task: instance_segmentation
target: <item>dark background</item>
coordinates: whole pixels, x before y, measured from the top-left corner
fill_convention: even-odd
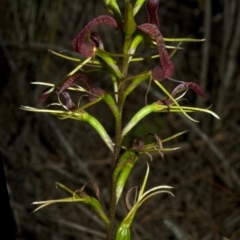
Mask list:
[[[106,12],[100,1],[80,0],[40,0],[1,0],[0,15],[0,143],[8,188],[18,239],[104,239],[104,226],[91,210],[80,204],[58,204],[50,206],[32,214],[34,207],[31,203],[38,200],[56,199],[67,196],[64,191],[55,187],[55,181],[60,182],[74,190],[80,189],[87,179],[95,179],[99,186],[103,205],[107,206],[110,166],[110,154],[96,133],[85,123],[68,120],[62,121],[52,116],[21,111],[20,105],[35,106],[37,99],[43,88],[29,84],[34,81],[57,82],[75,66],[72,62],[61,59],[49,53],[48,49],[67,53],[71,51],[71,41],[88,20]],[[239,99],[240,89],[239,53],[240,45],[240,2],[236,0],[181,0],[161,0],[159,11],[161,30],[164,37],[181,37],[206,38],[205,43],[182,43],[183,50],[178,52],[173,58],[176,70],[173,77],[180,80],[196,82],[204,88],[207,94],[206,98],[200,99],[190,92],[187,96],[191,105],[209,107],[221,117],[221,121],[215,120],[212,116],[204,114],[194,114],[200,123],[190,123],[180,115],[168,114],[154,114],[142,121],[143,126],[134,128],[128,139],[130,145],[134,137],[139,137],[146,132],[156,132],[162,139],[183,130],[191,130],[186,135],[166,144],[169,147],[181,146],[181,150],[165,154],[164,162],[157,154],[152,163],[148,188],[161,184],[173,186],[175,198],[167,195],[156,196],[144,204],[137,214],[133,226],[133,239],[178,239],[182,240],[201,239],[205,240],[220,239],[240,239],[240,163],[239,159],[240,133],[240,103]],[[143,105],[146,89],[144,85],[136,90],[136,94],[129,97],[125,110],[125,122]],[[98,31],[101,35],[108,51],[117,52],[122,42],[110,27],[98,27]],[[113,133],[112,117],[103,103],[91,108],[90,112],[101,120],[110,133]],[[138,163],[128,183],[127,188],[140,184],[145,170],[144,156]],[[102,77],[92,75],[93,83],[104,88],[109,86],[107,75]],[[159,100],[159,92],[154,87],[149,93],[148,102]],[[124,201],[121,201],[117,214],[119,220],[127,211]],[[146,22],[146,14],[143,8],[137,19],[139,24]],[[147,67],[145,62],[143,66],[132,67],[131,72],[136,73],[140,67]],[[173,83],[166,81],[166,87],[171,87]]]

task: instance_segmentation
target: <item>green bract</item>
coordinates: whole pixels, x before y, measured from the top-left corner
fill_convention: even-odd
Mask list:
[[[151,189],[145,192],[144,193],[149,174],[149,165],[147,162],[147,170],[142,184],[136,201],[125,218],[123,220],[119,226],[117,232],[117,239],[127,240],[130,239],[130,228],[133,220],[137,211],[145,201],[154,196],[161,193],[167,193],[173,196],[175,196],[167,189],[171,189],[173,187],[167,186],[158,186]]]

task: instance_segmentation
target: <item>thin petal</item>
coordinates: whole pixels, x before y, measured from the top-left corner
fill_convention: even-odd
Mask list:
[[[66,101],[66,106],[68,110],[74,109],[72,108],[74,107],[72,101],[72,100],[69,94],[67,93],[69,92],[64,91],[62,92],[61,93],[65,99]]]

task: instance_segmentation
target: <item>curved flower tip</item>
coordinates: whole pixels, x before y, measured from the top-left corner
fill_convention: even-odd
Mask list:
[[[91,89],[91,83],[87,76],[83,74],[79,73],[77,74],[76,74],[68,78],[67,79],[60,88],[58,92],[59,94],[66,90],[68,88],[75,84],[77,80],[81,80],[85,82],[88,88]]]
[[[37,107],[39,105],[47,99],[52,91],[53,91],[53,87],[49,87],[45,89],[44,90],[41,94],[37,101]]]
[[[68,92],[64,91],[61,92],[61,93],[65,99],[66,103],[67,104],[65,104],[67,109],[70,110],[74,109],[74,105],[70,96]]]
[[[179,93],[186,90],[190,88],[194,90],[199,96],[205,97],[206,95],[203,89],[197,84],[193,82],[185,82],[180,84],[172,91],[171,95],[174,97]]]
[[[166,46],[164,42],[163,37],[157,26],[156,26],[152,24],[146,23],[139,26],[137,27],[145,33],[153,37],[156,42],[160,60],[161,67],[157,67],[153,69],[152,73],[154,80],[156,80],[160,81],[169,77],[173,74],[174,70],[174,66],[169,57],[168,53],[166,49]]]
[[[60,88],[58,92],[59,94],[65,92],[65,90],[75,84],[76,84],[76,81],[79,80],[84,81],[86,84],[90,93],[89,98],[90,101],[93,101],[100,97],[104,95],[104,91],[101,88],[95,87],[94,88],[90,80],[86,75],[79,73],[68,78],[63,84]]]
[[[146,6],[148,17],[148,23],[156,25],[159,30],[160,27],[158,15],[158,9],[159,1],[161,0],[147,0],[146,2]]]
[[[114,18],[111,17],[107,15],[102,15],[98,17],[89,22],[72,41],[72,46],[75,51],[80,53],[86,57],[90,57],[94,55],[94,46],[97,46],[96,41],[96,36],[93,36],[93,39],[91,39],[91,33],[94,27],[95,27],[101,24],[105,24],[113,26],[116,30],[118,28],[117,23]],[[90,37],[89,38],[89,39],[86,38]]]
[[[50,89],[51,88],[48,88],[44,90],[43,93],[42,92],[39,98],[38,98],[36,106],[37,105],[38,106],[39,105],[43,102],[49,97],[50,93],[44,93]]]
[[[161,81],[165,79],[170,77],[173,74],[174,70],[174,66],[172,62],[170,61],[169,61],[164,72],[163,69],[161,66],[157,66],[152,69],[151,72],[152,77],[154,80]]]
[[[175,100],[177,100],[178,100],[183,97],[187,90],[190,89],[194,90],[198,95],[202,97],[206,97],[206,95],[203,89],[197,84],[193,82],[184,82],[175,87],[171,93],[171,96],[175,99],[176,95],[184,91],[185,91],[185,93]],[[168,98],[157,101],[157,103],[160,105],[167,105],[167,106],[172,104],[173,102],[172,98]]]

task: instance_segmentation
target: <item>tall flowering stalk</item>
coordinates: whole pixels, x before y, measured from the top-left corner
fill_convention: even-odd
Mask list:
[[[79,58],[75,58],[51,51],[52,53],[68,60],[79,62],[76,67],[56,84],[41,82],[33,83],[47,86],[38,99],[38,105],[44,102],[50,94],[56,93],[59,101],[51,104],[45,109],[24,106],[20,109],[35,112],[45,112],[56,116],[61,119],[70,119],[86,122],[92,126],[100,136],[112,154],[111,182],[109,211],[105,213],[100,202],[100,190],[95,182],[89,180],[80,190],[74,191],[60,183],[56,184],[69,193],[69,197],[56,200],[39,201],[32,203],[40,205],[35,211],[54,203],[63,202],[80,202],[91,206],[104,223],[106,227],[106,235],[108,240],[126,240],[131,239],[131,225],[137,211],[145,201],[157,194],[164,193],[172,194],[170,186],[158,186],[145,191],[146,184],[149,177],[149,166],[147,162],[147,169],[134,203],[130,203],[130,196],[138,190],[135,186],[129,189],[126,196],[126,204],[129,212],[116,228],[115,223],[115,213],[125,185],[141,155],[146,154],[152,159],[151,153],[158,152],[163,159],[164,152],[177,150],[179,148],[165,148],[164,143],[186,132],[181,132],[162,140],[156,133],[147,132],[140,138],[134,140],[131,146],[123,146],[122,142],[125,137],[146,115],[156,112],[160,113],[169,112],[180,112],[193,121],[197,121],[189,115],[195,112],[205,112],[219,118],[216,114],[209,110],[195,107],[180,105],[180,101],[190,88],[197,94],[203,97],[205,96],[204,90],[195,82],[180,82],[171,92],[162,85],[162,81],[167,81],[174,73],[174,65],[170,59],[179,49],[177,44],[170,54],[166,42],[202,41],[194,39],[165,39],[162,35],[158,15],[159,0],[136,0],[134,6],[130,0],[125,0],[125,8],[122,13],[116,0],[103,0],[110,15],[99,16],[90,21],[78,34],[72,41],[73,50],[79,53]],[[137,86],[148,80],[153,82],[165,96],[145,106],[135,113],[125,126],[122,125],[123,112],[122,111],[129,94],[133,94]],[[152,46],[156,46],[159,62],[153,69],[145,69],[134,76],[130,76],[128,70],[131,63],[137,61],[141,61],[145,58],[134,57],[138,47],[147,42]],[[97,26],[103,24],[110,25],[114,30],[123,33],[122,51],[118,53],[110,53],[104,50],[104,40],[101,35],[95,32]],[[96,116],[89,114],[87,110],[91,106],[99,103],[100,101],[104,101],[114,117],[115,135],[113,140]],[[97,70],[102,69],[108,71],[109,81],[112,81],[113,95],[101,88],[94,86],[94,82],[83,70],[87,66]],[[73,101],[70,95],[73,91],[88,95],[89,101],[82,105]],[[136,24],[135,17],[141,7],[145,7],[148,17],[148,22]],[[84,190],[87,184],[91,185],[95,192],[95,196],[89,196]],[[154,140],[150,143],[146,143],[146,138],[151,135]],[[61,109],[56,109],[56,104]]]

